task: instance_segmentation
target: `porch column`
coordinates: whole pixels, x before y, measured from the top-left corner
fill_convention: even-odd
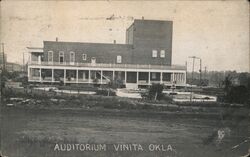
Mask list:
[[[90,84],[91,76],[91,71],[89,69],[88,81],[89,85]]]
[[[178,82],[182,81],[181,80],[181,73],[178,73],[178,77],[176,78],[178,78]]]
[[[125,84],[127,81],[127,71],[123,71],[125,72]]]
[[[139,82],[139,72],[137,70],[137,85]]]
[[[180,74],[178,72],[176,75],[176,82],[178,83],[180,80]]]
[[[78,83],[78,69],[76,69],[76,83]]]
[[[183,73],[181,73],[181,81],[183,84]]]
[[[42,81],[42,75],[41,77],[42,70],[41,72],[42,69],[40,67],[39,73],[40,71],[39,75],[39,79],[41,83]]]
[[[115,78],[115,71],[113,71],[113,76],[112,74],[113,80],[114,82]]]
[[[183,73],[182,78],[183,76],[182,82],[185,83],[185,73]]]
[[[178,82],[178,73],[176,73],[175,75],[176,85]]]
[[[178,82],[181,82],[181,73],[179,73],[178,76]]]
[[[184,76],[184,82],[186,85],[187,81],[186,83],[187,79],[187,73],[185,71]]]
[[[64,85],[66,82],[66,69],[64,69]]]
[[[54,82],[54,69],[50,69],[52,70],[52,82]]]
[[[28,66],[27,72],[28,80],[30,80],[30,68]]]
[[[173,72],[171,76],[171,82],[174,82],[175,78],[174,75],[176,74]]]
[[[151,83],[150,77],[151,77],[150,73],[149,71],[148,78],[148,85],[152,84]]]
[[[160,76],[160,84],[164,83],[163,82],[163,73],[161,71]]]
[[[102,79],[103,75],[103,71],[101,69],[101,85],[103,82],[103,77]]]

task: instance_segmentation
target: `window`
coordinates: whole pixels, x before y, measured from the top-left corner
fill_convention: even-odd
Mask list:
[[[59,62],[60,64],[64,63],[64,53],[65,52],[61,51],[59,53]]]
[[[48,51],[48,62],[53,62],[53,51]]]
[[[152,79],[156,79],[156,73],[154,71],[152,74]]]
[[[82,60],[87,60],[87,54],[83,54],[82,56]]]
[[[75,62],[75,53],[71,51],[70,54],[70,62],[71,64]]]
[[[117,57],[117,63],[122,63],[122,58],[119,54]]]
[[[160,56],[161,58],[165,58],[165,50],[161,50],[160,52]]]
[[[153,58],[157,57],[157,50],[152,50],[152,57],[155,57]]]
[[[91,64],[95,64],[96,63],[96,59],[97,58],[93,57],[91,59]]]

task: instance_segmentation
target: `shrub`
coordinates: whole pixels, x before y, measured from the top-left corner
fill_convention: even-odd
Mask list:
[[[167,95],[163,95],[162,100],[165,100],[163,101],[171,103],[173,101],[173,97]]]
[[[226,96],[228,102],[233,103],[231,102],[239,103],[243,103],[247,102],[248,98],[248,91],[246,87],[244,86],[233,86],[228,92]]]
[[[162,92],[164,88],[164,86],[160,84],[153,84],[150,88],[147,95],[149,96],[147,97],[151,100],[161,100],[163,97],[164,96]]]

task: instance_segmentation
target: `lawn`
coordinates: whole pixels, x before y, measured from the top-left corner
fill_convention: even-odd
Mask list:
[[[243,116],[233,115],[237,112],[241,112],[235,109],[228,115],[224,114],[224,118],[217,116],[199,116],[199,114],[185,114],[169,112],[155,112],[132,110],[133,111],[119,110],[89,109],[33,109],[10,107],[4,107],[1,114],[2,122],[2,133],[1,146],[3,154],[12,157],[47,157],[64,157],[81,156],[92,157],[103,156],[112,157],[125,156],[138,157],[177,156],[192,157],[196,156],[211,157],[223,157],[238,156],[246,154],[249,146],[249,141],[240,143],[245,140],[249,140],[250,135],[249,124],[249,115]],[[75,150],[67,151],[62,151],[54,150],[56,144],[107,144],[107,151],[79,151]],[[116,151],[112,146],[119,143],[122,144],[139,144],[145,149],[142,151]],[[173,147],[173,151],[164,151],[160,150],[154,151],[149,151],[148,146],[151,144],[169,146]],[[223,138],[219,140],[218,130],[222,130],[225,134]],[[237,148],[232,148],[238,144],[240,144]]]
[[[200,157],[228,157],[241,156],[246,154],[250,145],[250,110],[248,106],[213,103],[172,103],[161,101],[151,101],[94,95],[56,95],[52,92],[28,91],[26,92],[11,92],[15,95],[8,94],[1,107],[1,150],[3,154],[9,157],[118,157]],[[86,148],[89,147],[93,148],[97,145],[105,145],[106,150],[96,151]],[[144,149],[133,149],[133,145],[140,146]],[[116,149],[119,143],[124,149]],[[80,145],[81,150],[75,148]],[[59,149],[55,146],[62,146]]]

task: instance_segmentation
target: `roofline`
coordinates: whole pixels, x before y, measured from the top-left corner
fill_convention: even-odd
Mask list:
[[[25,47],[28,49],[44,49],[41,47]]]
[[[125,30],[128,31],[133,25],[134,27],[134,22]]]
[[[62,43],[77,44],[93,44],[108,45],[112,45],[127,46],[134,46],[131,44],[124,44],[110,43],[96,43],[92,42],[94,43],[88,42],[79,42],[65,41],[43,41],[44,43],[47,42],[58,43]]]
[[[25,47],[28,49],[28,53],[43,53],[43,48],[39,47]]]
[[[174,21],[168,20],[162,20],[148,19],[134,19],[134,21],[148,21],[161,22],[172,22]]]

